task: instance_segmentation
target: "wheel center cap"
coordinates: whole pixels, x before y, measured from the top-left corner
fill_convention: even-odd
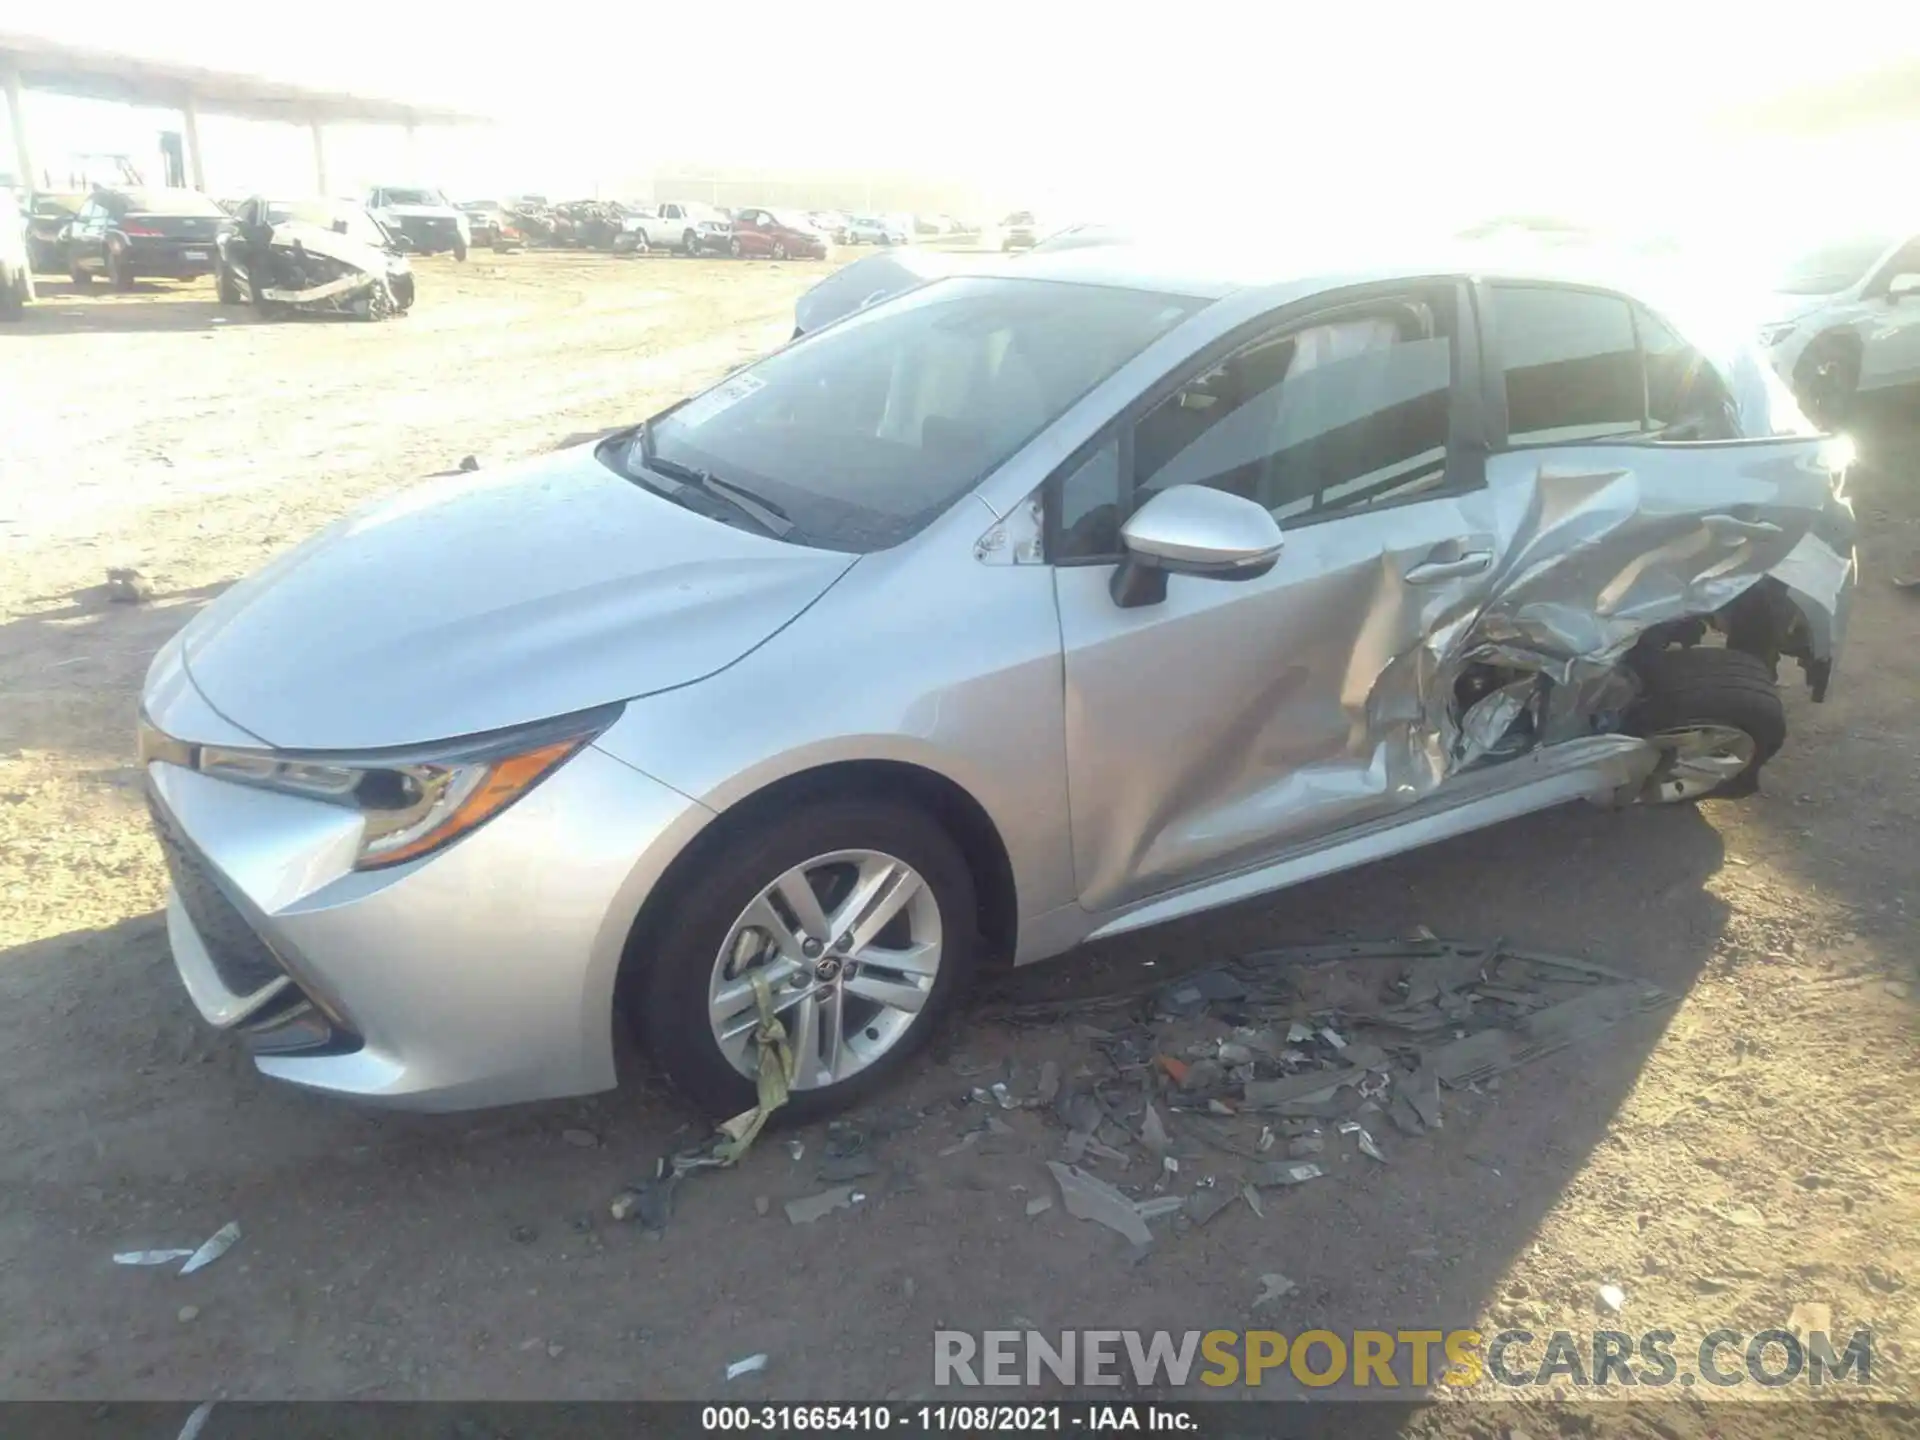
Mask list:
[[[819,960],[814,967],[814,972],[816,979],[822,982],[831,982],[839,976],[842,966],[840,958],[829,956]]]

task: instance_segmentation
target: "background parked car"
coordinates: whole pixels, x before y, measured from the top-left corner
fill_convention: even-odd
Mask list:
[[[728,251],[736,257],[765,256],[777,260],[796,258],[824,259],[828,252],[828,240],[800,215],[758,208],[742,208],[735,216]]]
[[[232,218],[210,198],[196,191],[183,189],[102,189],[95,190],[72,221],[65,248],[69,275],[75,286],[88,287],[97,274],[105,277],[118,289],[130,289],[138,278],[192,279],[214,274],[217,264],[217,240],[232,225]]]
[[[1879,231],[1830,239],[1799,251],[1776,269],[1769,318],[1759,335],[1778,373],[1791,385],[1809,418],[1829,429],[1846,422],[1857,394],[1920,384],[1920,234]]]
[[[451,251],[457,261],[465,261],[471,240],[467,215],[453,206],[440,191],[428,188],[383,186],[374,188],[368,195],[366,205],[389,231],[406,235],[417,252],[427,254]]]
[[[34,286],[28,252],[26,219],[11,191],[0,189],[0,321],[16,321],[23,317],[25,307],[34,297]]]
[[[662,201],[654,206],[650,224],[645,219],[635,230],[635,248],[672,248],[687,256],[727,250],[731,232],[731,221],[715,207],[701,202],[683,201]]]
[[[468,217],[469,237],[471,245],[488,247],[500,251],[518,247],[524,239],[501,205],[492,201],[465,202],[458,208]]]
[[[68,226],[87,199],[86,194],[78,192],[41,192],[33,195],[27,208],[27,250],[30,267],[34,273],[59,275],[66,274],[68,269],[65,250]]]
[[[1001,247],[1003,251],[1034,248],[1040,237],[1040,226],[1033,213],[1026,211],[1017,211],[1008,215],[1001,223],[1002,236]]]
[[[818,210],[809,213],[807,217],[811,224],[824,235],[838,243],[845,243],[845,233],[852,217],[845,212],[834,210]]]
[[[912,240],[911,232],[891,217],[857,216],[850,221],[846,231],[846,244],[904,245]]]

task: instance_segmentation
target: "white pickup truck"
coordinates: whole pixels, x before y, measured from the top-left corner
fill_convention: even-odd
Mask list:
[[[725,250],[731,233],[731,223],[717,209],[699,202],[667,202],[639,207],[639,212],[627,215],[614,249],[624,251],[643,251],[653,248],[673,249],[689,255]]]

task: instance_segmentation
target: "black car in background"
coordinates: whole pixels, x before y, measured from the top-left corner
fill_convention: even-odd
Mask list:
[[[99,274],[119,289],[129,289],[138,278],[193,279],[213,274],[218,264],[218,237],[232,226],[232,218],[210,198],[194,190],[161,188],[97,188],[77,212],[66,235],[66,260],[74,285],[85,288]]]

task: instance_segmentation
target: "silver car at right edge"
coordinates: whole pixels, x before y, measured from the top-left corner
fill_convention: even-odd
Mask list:
[[[887,1079],[927,1037],[982,963],[1034,961],[1570,801],[1674,803],[1749,791],[1787,733],[1776,677],[1790,659],[1820,700],[1833,682],[1856,576],[1845,439],[1819,433],[1751,344],[1718,349],[1649,297],[1594,274],[1425,254],[1408,266],[1319,274],[1120,246],[989,262],[845,314],[682,404],[595,443],[428,485],[337,524],[214,601],[155,657],[140,715],[150,799],[174,877],[168,928],[180,974],[206,1020],[241,1037],[262,1072],[336,1096],[449,1109],[581,1093],[615,1084],[614,1028],[623,1016],[683,1095],[718,1117],[748,1109],[772,1016],[791,1044],[794,1112],[829,1111]]]

